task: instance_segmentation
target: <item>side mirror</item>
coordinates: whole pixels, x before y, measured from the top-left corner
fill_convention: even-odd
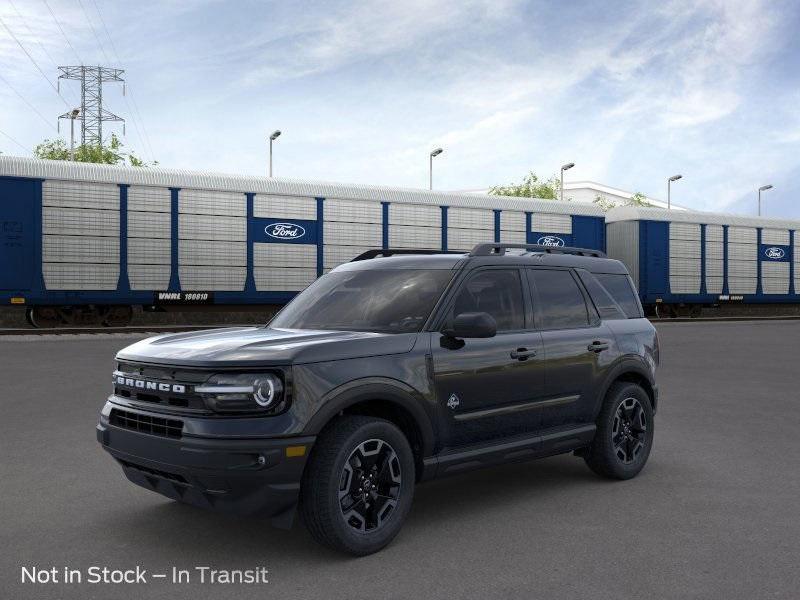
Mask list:
[[[461,313],[454,318],[452,326],[442,331],[443,335],[453,338],[486,338],[495,337],[497,330],[497,325],[495,319],[487,313],[483,312],[468,312]]]

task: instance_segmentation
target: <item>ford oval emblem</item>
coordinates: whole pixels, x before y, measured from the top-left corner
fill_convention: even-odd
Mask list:
[[[302,238],[305,234],[305,229],[300,225],[294,223],[282,222],[277,223],[273,223],[265,227],[265,233],[270,237],[283,240],[292,240]]]
[[[537,240],[537,244],[539,245],[557,247],[562,247],[566,245],[563,239],[556,236],[550,235],[546,235],[541,237]]]
[[[765,249],[765,255],[768,259],[779,260],[785,258],[785,249],[778,247],[769,247]]]

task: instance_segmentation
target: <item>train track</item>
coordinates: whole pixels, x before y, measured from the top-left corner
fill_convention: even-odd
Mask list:
[[[54,335],[121,334],[145,334],[174,333],[230,327],[243,327],[250,326],[254,324],[215,324],[213,325],[144,325],[121,327],[74,327],[52,328],[0,328],[0,337],[25,335],[34,336]],[[736,322],[759,321],[763,322],[789,320],[800,320],[800,315],[788,315],[784,316],[735,316],[690,318],[686,317],[674,318],[650,318],[651,322],[655,324],[671,323],[726,322]]]

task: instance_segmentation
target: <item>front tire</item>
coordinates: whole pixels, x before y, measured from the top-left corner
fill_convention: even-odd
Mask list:
[[[404,434],[393,424],[382,419],[360,416],[345,416],[339,418],[320,434],[311,455],[301,483],[300,511],[311,534],[319,542],[338,551],[358,556],[374,553],[389,544],[399,531],[411,507],[415,482],[415,465],[412,451]]]
[[[654,428],[653,412],[649,397],[642,387],[634,383],[620,382],[613,385],[607,394],[598,418],[596,435],[583,458],[590,469],[599,475],[610,478],[625,480],[635,477],[643,468],[647,461],[652,447]]]

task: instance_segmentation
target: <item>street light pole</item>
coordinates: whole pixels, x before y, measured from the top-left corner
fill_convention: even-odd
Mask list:
[[[80,109],[75,108],[69,113],[70,119],[70,126],[71,130],[70,141],[70,161],[74,161],[74,122],[76,118],[80,113]]]
[[[430,152],[429,159],[429,190],[432,190],[432,166],[433,158],[439,155],[443,152],[443,148],[437,148]]]
[[[762,186],[758,189],[758,216],[761,216],[761,194],[762,192],[773,188],[774,187],[770,184]]]
[[[564,197],[564,171],[568,170],[575,166],[575,162],[571,162],[561,166],[560,175],[560,199],[563,203]]]
[[[672,209],[671,208],[671,183],[678,180],[682,178],[682,175],[678,174],[668,178],[668,210]]]
[[[273,143],[281,134],[281,130],[276,130],[269,136],[269,177],[271,178],[273,175]]]

